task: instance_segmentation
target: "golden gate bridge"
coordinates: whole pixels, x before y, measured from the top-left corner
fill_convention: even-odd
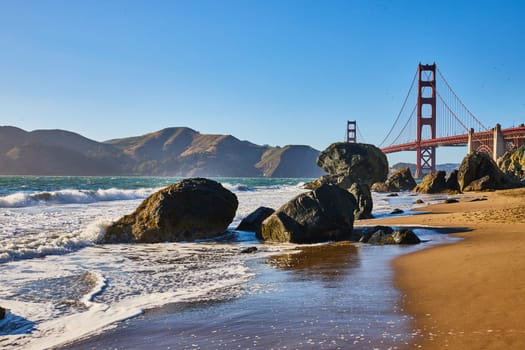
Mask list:
[[[503,129],[498,123],[494,128],[489,129],[467,108],[451,87],[435,63],[431,65],[419,64],[401,108],[392,126],[379,146],[384,153],[391,153],[403,151],[416,151],[416,168],[415,177],[419,178],[427,173],[435,171],[436,161],[436,148],[443,146],[468,146],[468,152],[481,151],[489,154],[495,159],[503,155],[505,151],[525,144],[525,125]],[[347,121],[346,136],[346,142],[356,142],[359,131],[356,121]],[[408,103],[415,98],[415,104]]]

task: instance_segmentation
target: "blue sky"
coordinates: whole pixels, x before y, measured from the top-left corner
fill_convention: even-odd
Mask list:
[[[241,139],[269,145],[308,144],[321,150],[333,142],[344,140],[346,119],[356,119],[366,142],[377,144],[382,141],[398,113],[418,63],[436,63],[456,92],[473,113],[488,127],[500,122],[504,128],[525,122],[525,1],[461,1],[199,1],[54,1],[0,0],[0,125],[12,125],[27,129],[67,129],[99,141],[147,133],[171,126],[187,126],[204,133],[231,134]],[[437,152],[438,162],[459,161],[464,150],[439,148]],[[415,161],[415,152],[390,156],[390,161]]]

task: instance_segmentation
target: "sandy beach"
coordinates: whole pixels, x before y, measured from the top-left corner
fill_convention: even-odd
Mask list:
[[[415,316],[414,328],[420,333],[410,348],[439,349],[525,349],[525,188],[495,192],[469,193],[458,195],[458,203],[439,204],[420,208],[425,214],[372,221],[368,224],[426,225],[437,227],[454,227],[463,232],[455,234],[465,239],[458,243],[441,246],[401,256],[393,262],[396,273],[396,285],[402,291],[403,303],[407,312]]]

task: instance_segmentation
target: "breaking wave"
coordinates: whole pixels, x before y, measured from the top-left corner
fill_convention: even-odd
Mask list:
[[[41,205],[56,204],[72,204],[79,203],[83,204],[92,203],[103,201],[130,200],[145,198],[156,190],[152,188],[128,189],[123,189],[112,188],[108,189],[86,190],[67,189],[52,191],[34,192],[30,193],[24,192],[17,192],[6,196],[0,197],[0,207],[5,208],[16,208]]]

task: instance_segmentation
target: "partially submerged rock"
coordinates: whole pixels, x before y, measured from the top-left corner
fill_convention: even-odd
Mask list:
[[[361,228],[361,236],[358,242],[376,245],[403,244],[417,244],[421,242],[418,236],[411,230],[404,228],[399,229],[395,230],[390,227],[386,226],[374,226],[372,227]]]
[[[276,211],[272,208],[266,207],[259,207],[254,211],[244,218],[241,222],[237,227],[236,230],[258,232],[263,221],[268,217]]]
[[[354,218],[354,211],[357,206],[354,196],[347,191],[335,186],[326,184],[312,191],[301,194],[285,204],[263,221],[259,234],[265,241],[276,242],[311,243],[349,239],[352,233]]]
[[[245,248],[240,251],[241,254],[250,254],[254,253],[258,251],[258,248],[254,246],[250,246],[250,247]]]
[[[0,320],[5,318],[6,314],[6,309],[5,309],[2,307],[0,307]]]
[[[421,242],[419,238],[413,231],[408,229],[402,228],[403,229],[396,230],[392,235],[395,244],[417,244]]]
[[[238,204],[236,196],[217,182],[202,178],[185,179],[178,183],[169,186],[153,194],[142,202],[132,214],[125,216],[107,228],[105,236],[105,243],[124,243],[131,242],[150,243],[172,241],[192,241],[198,239],[210,238],[218,236],[224,233],[234,217]]]

